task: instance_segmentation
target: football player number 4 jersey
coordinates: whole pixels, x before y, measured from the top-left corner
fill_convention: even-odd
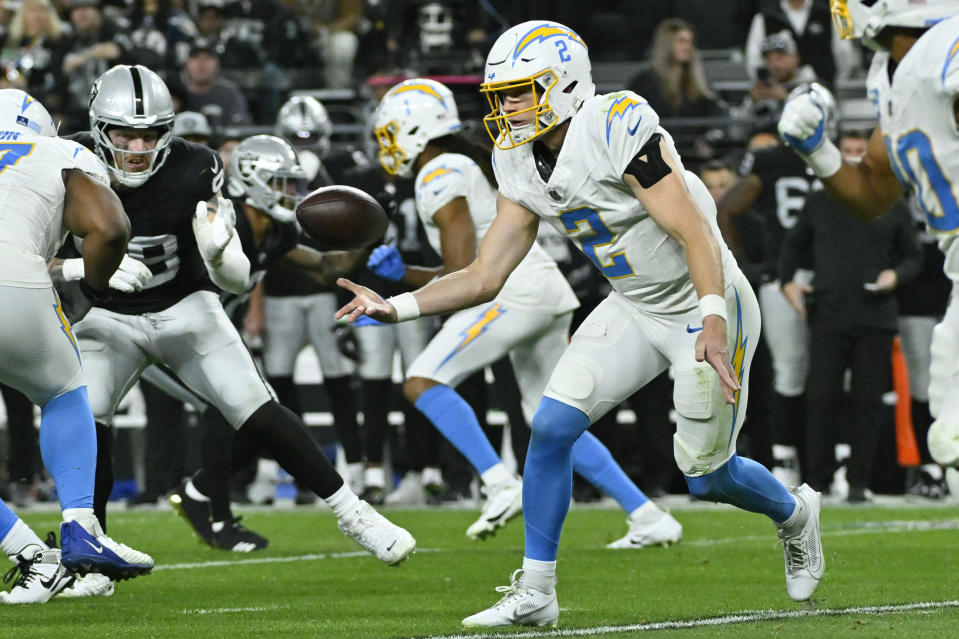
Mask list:
[[[875,104],[890,163],[899,180],[913,195],[924,214],[929,231],[939,238],[940,246],[946,256],[945,273],[954,281],[959,281],[959,243],[955,242],[959,227],[959,195],[956,190],[959,179],[959,133],[953,103],[959,91],[959,15],[941,22],[922,35],[900,62],[890,80],[888,71],[889,57],[888,53],[879,53],[874,57],[867,81],[868,94]]]

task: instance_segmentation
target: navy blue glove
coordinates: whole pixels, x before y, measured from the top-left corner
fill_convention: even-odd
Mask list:
[[[385,324],[366,315],[360,315],[352,324],[353,327],[372,326],[381,326]]]
[[[398,249],[393,245],[381,245],[374,250],[368,259],[367,266],[373,273],[381,277],[394,281],[398,281],[402,279],[406,271],[406,266]]]

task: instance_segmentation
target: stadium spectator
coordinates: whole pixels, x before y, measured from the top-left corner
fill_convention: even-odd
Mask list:
[[[363,3],[359,0],[328,0],[314,4],[312,11],[313,23],[324,68],[325,84],[326,88],[350,88],[354,83],[353,71],[359,43],[358,33],[366,23],[363,18]]]
[[[172,0],[133,0],[128,16],[129,22],[129,36],[133,47],[139,51],[149,51],[155,60],[151,63],[145,54],[138,55],[136,60],[158,72],[172,71],[178,68],[187,57],[190,43],[196,36],[196,28],[190,17]]]
[[[262,41],[262,22],[239,20],[240,25],[228,25],[226,0],[197,0],[193,16],[197,31],[197,38],[212,44],[220,54],[220,64],[223,69],[259,69],[265,61],[260,45]],[[192,48],[188,50],[188,55],[192,52]]]
[[[111,18],[102,13],[100,0],[68,0],[67,10],[72,31],[69,37],[68,50],[62,60],[62,72],[66,76],[68,107],[66,127],[67,131],[82,130],[88,126],[88,103],[90,90],[96,78],[115,63],[126,60],[125,52],[130,48],[130,41],[123,29]]]
[[[754,79],[759,79],[759,70],[764,67],[764,52],[761,45],[769,34],[786,31],[797,44],[797,50],[802,59],[811,65],[818,77],[831,86],[836,79],[848,78],[860,64],[858,51],[851,41],[841,39],[833,27],[827,0],[762,0],[759,4],[759,11],[753,16],[745,46],[747,68]]]
[[[188,58],[182,70],[180,77],[186,95],[185,109],[199,112],[205,115],[212,128],[217,131],[223,127],[249,125],[252,121],[246,98],[236,83],[221,76],[220,56],[221,48],[215,42],[201,38],[196,40],[191,44]]]
[[[725,111],[708,84],[695,42],[695,35],[691,24],[678,18],[670,18],[657,25],[650,48],[648,65],[631,78],[627,84],[628,88],[646,99],[663,118],[698,118],[722,116]],[[697,158],[708,158],[714,154],[708,140],[709,126],[681,126],[673,125],[673,133],[679,137],[678,143],[685,156],[689,147]],[[679,140],[688,140],[687,144],[682,144]],[[723,135],[717,130],[715,137]]]
[[[45,103],[51,112],[61,112],[64,106],[63,88],[65,79],[59,68],[66,41],[66,28],[56,13],[50,0],[25,0],[14,13],[0,48],[0,63],[8,69],[16,69],[16,74],[6,73],[10,87],[23,89]]]
[[[809,196],[795,225],[785,237],[779,261],[779,275],[783,292],[798,315],[810,323],[810,361],[806,397],[806,451],[804,480],[816,489],[828,493],[836,469],[835,444],[848,441],[852,453],[846,461],[846,475],[849,485],[848,502],[866,502],[873,463],[881,438],[877,436],[883,394],[891,388],[891,347],[897,327],[897,306],[894,292],[899,284],[911,281],[920,271],[922,254],[909,212],[902,203],[883,216],[866,223],[821,190]],[[845,158],[860,159],[868,147],[865,135],[847,134],[840,138],[839,147]],[[842,401],[845,370],[851,370],[850,419],[843,420]],[[800,265],[815,270],[814,285],[793,278]]]
[[[214,133],[205,116],[201,113],[189,111],[181,111],[175,117],[172,132],[173,135],[182,137],[192,142],[208,146]]]

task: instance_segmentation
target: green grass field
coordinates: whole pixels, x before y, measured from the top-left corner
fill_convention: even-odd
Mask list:
[[[690,506],[679,498],[673,512],[685,527],[683,542],[670,548],[609,551],[602,546],[625,532],[624,517],[618,509],[573,507],[563,531],[559,574],[560,627],[553,629],[508,629],[496,632],[462,631],[459,620],[497,601],[493,586],[504,585],[522,559],[522,523],[517,519],[487,542],[469,542],[463,533],[477,511],[452,509],[383,510],[417,536],[419,551],[399,568],[383,566],[338,532],[331,514],[322,508],[245,511],[245,523],[272,540],[269,550],[249,555],[215,551],[197,543],[172,511],[113,511],[111,535],[153,555],[158,565],[151,575],[119,584],[111,598],[57,600],[44,605],[0,608],[0,637],[81,637],[111,639],[123,637],[321,637],[354,638],[482,636],[725,637],[755,636],[814,637],[950,637],[959,625],[959,510],[955,507],[826,507],[822,518],[827,574],[812,603],[792,603],[785,594],[782,555],[772,526],[765,518],[717,506]],[[58,525],[57,513],[28,513],[23,518],[42,534]]]

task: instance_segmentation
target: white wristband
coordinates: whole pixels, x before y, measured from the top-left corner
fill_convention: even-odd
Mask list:
[[[82,279],[85,275],[85,270],[83,258],[72,258],[70,259],[65,259],[62,263],[61,270],[64,281],[72,281]]]
[[[396,296],[391,297],[385,300],[395,308],[397,315],[397,322],[401,322],[414,319],[420,317],[420,308],[412,292],[406,292]]]
[[[700,314],[702,319],[709,315],[716,315],[720,317],[725,321],[727,318],[727,309],[726,300],[721,296],[713,294],[708,294],[699,299]]]
[[[818,178],[828,178],[838,172],[842,164],[842,155],[838,148],[830,140],[826,139],[821,146],[803,157]]]

